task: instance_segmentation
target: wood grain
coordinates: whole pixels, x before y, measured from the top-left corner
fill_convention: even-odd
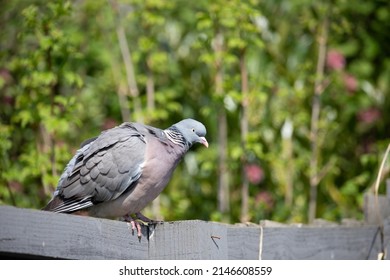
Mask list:
[[[147,232],[145,228],[143,230],[143,237],[140,243],[137,236],[133,235],[127,224],[123,222],[72,215],[63,214],[27,209],[21,209],[13,207],[0,206],[0,254],[4,254],[9,253],[18,254],[22,257],[34,256],[40,258],[81,259],[144,259],[148,258],[148,249]]]
[[[142,228],[142,237],[140,242],[125,222],[63,214],[4,206],[0,206],[0,258],[39,259],[166,259],[260,259],[268,260],[281,259],[376,259],[382,247],[378,226],[371,224],[349,223],[345,225],[322,223],[313,226],[301,225],[287,225],[264,221],[259,225],[233,225],[195,220],[185,221],[167,222]],[[384,247],[390,250],[390,221],[387,217],[384,221]]]
[[[150,259],[188,259],[192,260],[201,259],[228,259],[227,240],[227,229],[226,225],[217,223],[194,220],[192,221],[186,221],[170,222],[157,225],[155,229],[151,232],[149,241],[150,243]]]

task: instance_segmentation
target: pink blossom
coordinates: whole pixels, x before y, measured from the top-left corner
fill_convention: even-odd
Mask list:
[[[263,204],[267,207],[265,208],[272,208],[274,205],[274,200],[271,193],[267,191],[262,191],[258,193],[257,194],[255,198],[255,202],[257,206],[261,204]]]
[[[352,75],[347,73],[347,74],[344,75],[344,84],[347,90],[351,93],[356,91],[358,87],[358,82],[356,78]]]
[[[381,117],[381,113],[379,109],[374,107],[372,107],[367,109],[366,109],[359,112],[358,113],[357,117],[359,121],[366,124],[370,124],[374,123]]]
[[[345,66],[346,63],[345,58],[342,53],[336,50],[330,50],[327,54],[326,63],[327,67],[332,70],[342,70]]]
[[[12,77],[10,72],[6,69],[5,68],[1,68],[0,71],[0,76],[4,81],[6,83],[10,83],[12,81]]]
[[[13,97],[9,96],[3,96],[2,99],[2,104],[10,105],[13,106],[14,102],[15,101]]]
[[[249,164],[245,166],[245,172],[248,179],[250,183],[254,184],[258,184],[262,181],[264,177],[264,173],[261,167],[255,164]]]

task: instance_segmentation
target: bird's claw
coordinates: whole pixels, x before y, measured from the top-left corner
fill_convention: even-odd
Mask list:
[[[161,221],[155,221],[145,216],[140,212],[138,212],[130,216],[129,214],[124,216],[123,218],[131,227],[131,232],[134,236],[134,232],[137,231],[137,235],[139,240],[141,241],[142,231],[140,222],[141,222],[149,226],[151,225],[155,225],[163,222]]]
[[[149,225],[155,225],[161,223],[163,223],[163,221],[157,220],[153,220],[145,216],[140,212],[136,212],[138,213],[135,213],[135,217],[139,220],[140,220],[145,223]]]
[[[133,220],[131,221],[130,222],[132,229],[132,234],[134,235],[135,228],[137,231],[137,235],[140,240],[142,235],[141,231],[141,227],[139,223]]]
[[[129,215],[127,215],[123,217],[124,221],[130,223],[132,231],[132,235],[134,235],[135,229],[137,232],[137,236],[139,240],[141,240],[142,234],[141,226],[139,222],[137,222],[134,218]]]
[[[145,223],[151,223],[155,222],[151,219],[145,216],[140,212],[136,212],[138,213],[135,213],[135,217],[139,220],[140,220]]]
[[[138,212],[133,215],[133,216],[128,214],[123,217],[124,221],[130,223],[132,231],[133,236],[136,229],[137,231],[137,235],[139,240],[141,240],[141,237],[142,235],[140,222],[136,221],[138,220],[145,224],[150,225],[155,225],[163,222],[161,221],[156,221],[149,218],[148,218],[141,213],[139,212]]]

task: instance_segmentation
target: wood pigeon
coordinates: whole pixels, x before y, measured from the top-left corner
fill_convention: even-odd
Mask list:
[[[205,137],[207,128],[201,123],[192,119],[185,119],[164,130],[137,123],[124,123],[119,126],[104,131],[97,137],[85,141],[67,165],[59,180],[57,188],[52,198],[42,210],[107,218],[125,217],[125,220],[131,222],[133,232],[137,227],[138,237],[141,237],[141,228],[136,219],[146,222],[152,221],[139,212],[160,194],[169,181],[174,170],[181,159],[194,143],[200,143],[208,147],[208,143]]]

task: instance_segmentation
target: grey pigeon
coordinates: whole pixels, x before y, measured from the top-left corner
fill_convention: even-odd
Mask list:
[[[164,130],[137,123],[124,123],[119,126],[102,132],[99,136],[84,142],[66,167],[60,179],[56,190],[52,198],[43,210],[107,218],[125,217],[126,220],[131,222],[133,230],[137,228],[138,236],[141,236],[140,226],[136,219],[146,222],[153,221],[143,216],[140,212],[145,206],[159,195],[168,183],[174,170],[181,159],[194,143],[200,143],[208,147],[208,143],[205,137],[207,128],[201,123],[192,119],[185,119]]]

